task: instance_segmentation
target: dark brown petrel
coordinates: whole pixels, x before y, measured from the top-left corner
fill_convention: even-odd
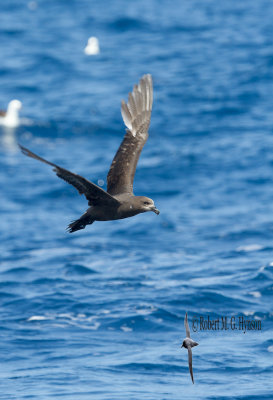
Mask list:
[[[191,348],[197,346],[198,344],[197,342],[193,341],[190,337],[190,331],[188,321],[187,313],[186,311],[184,322],[184,324],[186,332],[186,337],[183,341],[182,345],[180,346],[186,348],[188,351],[188,357],[189,369],[192,381],[193,385],[194,383],[193,371],[192,366],[192,352]]]
[[[67,228],[71,233],[84,228],[95,221],[104,221],[121,219],[131,217],[140,213],[152,211],[159,215],[159,210],[156,208],[152,199],[142,196],[134,196],[133,191],[133,182],[137,164],[142,149],[148,138],[148,130],[150,122],[153,98],[153,92],[152,79],[151,75],[147,74],[142,77],[138,85],[134,86],[132,93],[129,93],[127,105],[123,100],[121,107],[121,113],[125,124],[127,128],[125,136],[112,162],[107,178],[107,192],[103,189],[86,179],[42,158],[20,145],[23,154],[52,166],[57,176],[74,186],[80,194],[84,194],[88,202],[89,207],[85,213],[77,220],[73,221]]]

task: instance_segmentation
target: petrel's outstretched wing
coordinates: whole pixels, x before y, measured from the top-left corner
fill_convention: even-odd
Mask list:
[[[194,384],[193,370],[192,367],[192,351],[190,346],[187,347],[188,351],[188,357],[189,369],[191,377],[193,384]]]
[[[40,157],[24,147],[19,145],[23,153],[29,157],[30,157],[45,163],[54,167],[53,169],[58,177],[59,177],[75,187],[80,194],[84,194],[87,200],[89,205],[104,204],[108,204],[117,205],[120,203],[108,193],[93,183],[82,177],[63,168]]]
[[[190,338],[190,331],[188,321],[187,312],[186,312],[184,321],[184,325],[186,330],[186,337]]]
[[[129,93],[127,105],[123,100],[121,107],[121,113],[125,124],[128,129],[120,146],[114,158],[108,173],[107,180],[107,191],[113,195],[124,193],[133,193],[133,182],[137,164],[142,149],[148,138],[148,130],[150,122],[153,99],[153,89],[152,78],[149,73],[141,78],[139,84],[134,86],[132,93]]]

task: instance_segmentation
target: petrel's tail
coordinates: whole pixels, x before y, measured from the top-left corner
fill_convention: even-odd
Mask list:
[[[72,233],[79,230],[84,229],[86,225],[91,224],[95,221],[94,219],[90,217],[87,213],[85,213],[77,220],[73,221],[68,225],[67,230],[68,232]]]

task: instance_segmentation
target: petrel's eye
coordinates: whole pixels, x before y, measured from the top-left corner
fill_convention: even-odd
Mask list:
[[[149,205],[150,203],[146,201],[145,200],[144,205]]]

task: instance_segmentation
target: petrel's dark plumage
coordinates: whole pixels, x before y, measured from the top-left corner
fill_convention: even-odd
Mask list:
[[[128,129],[122,142],[114,158],[108,173],[107,180],[107,192],[103,189],[86,179],[40,157],[24,147],[19,145],[23,153],[28,156],[52,166],[57,176],[74,186],[80,194],[84,194],[88,202],[89,207],[85,213],[77,220],[71,223],[68,227],[69,232],[73,232],[85,228],[86,225],[91,224],[95,221],[101,221],[121,219],[133,216],[143,212],[152,211],[159,215],[159,212],[154,205],[153,200],[143,196],[134,196],[133,191],[133,182],[137,164],[142,149],[148,138],[148,130],[150,122],[153,98],[152,76],[148,74],[142,77],[138,85],[134,86],[132,93],[129,93],[128,103],[122,102],[121,111],[124,122]]]
[[[198,344],[197,342],[193,341],[190,337],[190,331],[188,321],[187,312],[186,312],[184,321],[184,325],[186,330],[186,337],[183,341],[183,342],[181,346],[182,347],[186,348],[188,351],[188,357],[189,369],[192,381],[193,385],[194,383],[193,371],[192,366],[192,352],[191,348],[197,346]]]

